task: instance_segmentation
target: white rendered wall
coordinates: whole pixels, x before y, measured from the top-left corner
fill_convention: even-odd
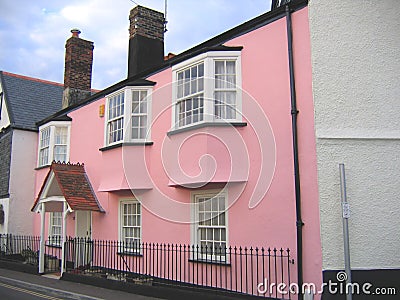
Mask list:
[[[11,233],[21,235],[33,235],[33,221],[34,213],[30,211],[34,201],[34,184],[35,180],[34,173],[34,169],[36,165],[37,151],[37,142],[38,138],[36,132],[18,130],[14,130],[13,133],[11,163],[10,186],[9,216],[8,221],[8,233]]]
[[[313,78],[313,90],[315,106],[315,125],[316,129],[321,228],[324,269],[336,269],[343,268],[343,246],[338,163],[344,163],[346,168],[348,200],[351,207],[351,216],[349,220],[351,263],[353,269],[400,268],[400,92],[400,0],[369,1],[323,1],[311,0],[309,4],[309,12],[312,54]]]

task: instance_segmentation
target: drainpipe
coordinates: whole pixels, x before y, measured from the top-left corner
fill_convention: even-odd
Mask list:
[[[290,82],[291,109],[292,129],[293,156],[294,164],[294,179],[295,189],[296,211],[297,246],[297,261],[298,265],[297,272],[299,291],[298,299],[302,299],[303,276],[302,233],[302,228],[304,224],[302,221],[301,210],[300,176],[299,169],[298,146],[297,123],[297,117],[298,113],[296,102],[296,95],[294,71],[293,56],[292,33],[292,28],[291,13],[288,5],[286,5],[286,19],[287,29],[288,51]]]

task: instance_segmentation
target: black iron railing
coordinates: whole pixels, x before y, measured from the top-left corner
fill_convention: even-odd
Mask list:
[[[116,280],[138,282],[142,284],[149,283],[181,285],[192,287],[210,288],[253,295],[277,298],[290,299],[290,294],[281,294],[275,289],[266,289],[265,285],[277,287],[279,285],[289,287],[292,262],[289,249],[241,247],[215,247],[211,249],[205,246],[177,244],[141,243],[130,244],[117,241],[108,241],[71,238],[66,241],[66,252],[67,272],[103,277]]]
[[[38,266],[39,262],[40,236],[27,236],[8,234],[0,234],[0,259],[23,262],[27,264]],[[44,263],[46,272],[57,272],[60,270],[61,262],[61,242],[59,236],[57,241],[57,239],[49,237],[45,242],[45,248]]]
[[[291,271],[294,266],[289,249],[241,247],[211,247],[195,245],[156,243],[127,243],[116,241],[93,240],[78,238],[68,238],[65,244],[65,252],[66,272],[102,277],[110,279],[145,284],[159,284],[206,288],[266,297],[285,299],[290,299],[290,293],[279,293],[277,286],[289,288],[291,282]],[[7,234],[0,235],[0,259],[19,261],[37,266],[39,262],[40,236],[22,236]],[[62,254],[61,243],[53,238],[46,239],[45,246],[44,262],[46,272],[56,272],[60,270]]]
[[[33,264],[38,264],[38,253],[40,245],[40,238],[35,236],[23,236],[8,234],[0,234],[0,258],[3,259],[22,261]]]

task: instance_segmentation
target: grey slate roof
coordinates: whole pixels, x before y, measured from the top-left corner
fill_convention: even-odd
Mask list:
[[[63,85],[56,83],[9,73],[7,72],[0,71],[0,78],[3,88],[4,95],[12,126],[16,128],[28,130],[37,130],[36,122],[37,122],[62,109]]]

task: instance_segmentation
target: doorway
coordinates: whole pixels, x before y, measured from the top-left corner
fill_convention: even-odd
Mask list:
[[[75,211],[75,233],[76,237],[75,254],[75,268],[84,268],[90,265],[92,261],[93,255],[93,243],[91,240],[91,211]]]

